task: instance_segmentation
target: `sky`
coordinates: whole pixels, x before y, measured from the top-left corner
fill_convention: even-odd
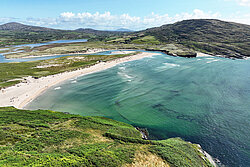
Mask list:
[[[179,21],[190,19],[217,19],[236,22],[250,25],[250,0],[0,0],[0,24],[11,22],[17,22],[30,25],[61,29],[91,28],[101,30],[114,30],[122,28],[125,28],[133,30],[140,30],[148,28],[160,26],[166,24],[170,24]]]

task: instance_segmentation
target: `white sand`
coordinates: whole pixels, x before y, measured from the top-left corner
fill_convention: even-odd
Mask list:
[[[66,72],[37,79],[30,77],[24,78],[26,79],[26,83],[21,83],[11,87],[1,90],[0,95],[0,107],[13,106],[21,109],[38,96],[49,88],[66,80],[76,77],[89,74],[107,69],[115,66],[118,64],[125,62],[136,60],[147,57],[151,57],[152,56],[157,55],[157,53],[151,53],[143,52],[143,53],[118,59],[107,62],[102,62],[88,68],[86,68],[70,72]]]
[[[33,55],[22,57],[20,58],[34,58],[47,57],[61,55],[70,55],[85,54],[94,54],[95,53],[107,51],[108,50],[102,49],[91,49],[87,50],[87,52],[80,52],[74,53],[56,54],[45,55],[41,55],[37,56]]]
[[[197,53],[197,57],[214,57],[214,56],[207,54],[199,52]]]
[[[70,53],[65,53],[66,56],[67,55],[76,55],[77,57],[77,54],[92,54],[100,52],[108,51],[109,50],[101,49],[88,49],[87,52]],[[47,57],[60,55],[64,55],[64,54],[52,54],[50,55],[41,55],[37,56],[33,55],[22,57],[23,58],[34,58]],[[127,51],[119,50],[121,51],[113,51],[112,54],[118,54],[116,55],[121,54],[128,54],[136,52],[137,51],[129,51],[125,50]]]
[[[122,51],[113,51],[112,54],[126,54],[135,53],[137,51],[126,51],[120,50]]]

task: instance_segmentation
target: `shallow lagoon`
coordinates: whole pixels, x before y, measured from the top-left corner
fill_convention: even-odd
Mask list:
[[[4,56],[4,54],[8,54],[13,53],[24,52],[21,50],[17,50],[24,47],[28,47],[32,48],[47,45],[61,43],[72,43],[87,42],[87,39],[77,39],[75,40],[62,40],[52,41],[44,43],[29,44],[17,45],[11,46],[7,48],[4,48],[0,49],[0,51],[3,50],[9,50],[7,49],[12,48],[14,49],[13,52],[8,52],[0,54],[0,63],[18,62],[26,62],[40,60],[44,60],[56,58],[67,56],[69,55],[65,55],[47,56],[41,57],[25,58],[7,59]]]

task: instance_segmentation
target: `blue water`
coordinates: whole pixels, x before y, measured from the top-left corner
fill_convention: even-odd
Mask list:
[[[152,139],[165,139],[171,137],[180,137],[188,141],[201,144],[204,149],[214,157],[220,159],[222,163],[228,166],[240,166],[245,167],[250,166],[250,74],[250,61],[246,60],[235,60],[213,57],[206,57],[189,59],[185,58],[166,56],[168,55],[160,54],[151,58],[146,58],[131,62],[124,63],[107,70],[69,80],[61,84],[51,88],[32,102],[26,108],[33,109],[48,109],[66,112],[88,116],[92,115],[103,116],[128,123],[136,126],[148,128]],[[62,89],[54,89],[59,86]]]
[[[17,45],[11,46],[16,48],[23,47],[30,47],[32,48],[42,46],[51,44],[66,43],[72,43],[83,42],[87,42],[87,39],[78,39],[74,40],[62,40],[52,41],[44,43],[29,44]]]

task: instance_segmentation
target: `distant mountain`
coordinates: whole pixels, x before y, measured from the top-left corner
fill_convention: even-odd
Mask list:
[[[94,33],[102,32],[106,32],[107,31],[102,31],[89,28],[81,28],[74,30],[74,31],[80,32],[91,33],[95,34]],[[109,32],[108,30],[107,32]]]
[[[99,36],[106,35],[121,35],[129,31],[117,31],[119,30],[114,31],[110,31],[106,30],[107,31],[103,30],[98,30],[87,28],[80,28],[75,30],[76,32],[80,32],[90,34],[101,35]]]
[[[74,30],[63,30],[48,28],[36,26],[25,25],[20,23],[15,22],[11,22],[9,23],[5,23],[7,24],[0,25],[0,30],[13,31],[18,31],[35,32],[49,32],[47,31],[54,32],[62,31],[67,32],[77,32],[89,34],[100,35],[106,35],[117,34],[121,34],[125,32],[131,32],[131,30],[125,29],[121,29],[114,31],[95,30],[94,29],[86,28],[81,28]]]
[[[118,31],[123,32],[135,32],[132,30],[124,28],[121,28],[114,31],[117,31],[120,32]]]
[[[142,34],[150,35],[156,37],[159,41],[169,43],[175,43],[182,44],[190,48],[204,52],[210,53],[218,55],[225,55],[228,57],[232,57],[241,58],[244,56],[250,56],[250,25],[248,25],[211,19],[196,19],[192,20],[186,20],[171,24],[164,25],[160,27],[151,28],[137,33]]]
[[[37,32],[52,31],[57,31],[59,30],[49,28],[34,26],[25,25],[20,23],[15,22],[11,22],[9,23],[5,23],[7,24],[0,25],[0,30],[16,31],[30,31]]]

